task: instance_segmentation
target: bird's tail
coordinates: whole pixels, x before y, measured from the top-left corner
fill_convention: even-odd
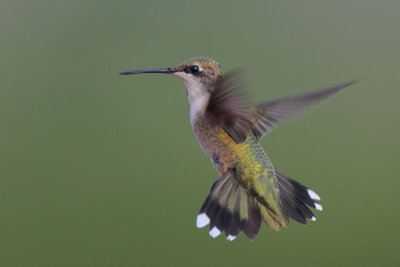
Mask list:
[[[202,228],[210,223],[210,230],[209,234],[214,238],[220,235],[223,230],[227,238],[227,239],[231,241],[235,239],[238,234],[242,231],[251,239],[253,239],[259,231],[261,223],[260,213],[257,206],[255,198],[250,195],[244,187],[243,187],[235,180],[233,172],[229,171],[224,174],[213,185],[207,198],[201,208],[198,216],[197,217],[197,227]]]
[[[315,220],[314,216],[307,206],[322,210],[322,206],[312,200],[320,197],[314,192],[275,169],[276,178],[279,186],[281,206],[282,211],[278,214],[258,201],[256,196],[240,184],[234,177],[234,172],[229,171],[222,175],[213,185],[208,196],[203,204],[197,217],[197,227],[202,228],[210,223],[210,230],[209,234],[214,238],[225,232],[226,238],[232,242],[241,231],[250,239],[254,239],[260,228],[262,220],[273,229],[279,230],[280,226],[287,226],[289,217],[301,223],[305,224],[307,219]]]
[[[275,174],[277,179],[281,197],[282,208],[287,215],[291,218],[302,224],[306,224],[306,219],[314,220],[315,222],[316,218],[313,213],[309,208],[310,207],[322,211],[322,206],[314,201],[316,200],[320,200],[320,197],[312,190],[308,188],[296,181],[290,178],[281,172],[275,169]]]

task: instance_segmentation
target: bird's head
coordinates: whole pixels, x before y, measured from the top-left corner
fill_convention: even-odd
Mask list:
[[[216,82],[222,75],[220,64],[211,58],[203,57],[195,57],[175,66],[163,68],[140,69],[122,72],[119,74],[125,75],[147,73],[161,73],[170,74],[182,78],[186,86],[190,105],[191,104],[198,101],[203,102],[207,102]]]

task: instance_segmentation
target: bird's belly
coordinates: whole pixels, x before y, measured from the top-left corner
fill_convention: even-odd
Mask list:
[[[229,169],[235,168],[235,171],[238,179],[242,182],[250,185],[254,181],[258,179],[261,175],[274,177],[274,172],[273,167],[266,154],[252,133],[250,132],[245,142],[237,144],[222,128],[215,126],[213,127],[203,121],[202,123],[198,123],[192,124],[192,126],[198,141],[203,150],[208,154],[218,171],[221,175]]]
[[[220,174],[225,173],[228,169],[232,168],[239,159],[239,156],[237,152],[238,144],[222,129],[218,127],[209,125],[199,124],[195,124],[193,127],[194,132],[199,143],[204,152],[210,157],[216,168]]]

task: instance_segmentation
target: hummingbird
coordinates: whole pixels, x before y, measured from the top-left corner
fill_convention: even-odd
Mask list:
[[[275,168],[260,144],[260,140],[283,122],[308,109],[354,83],[354,81],[306,93],[251,105],[248,100],[245,87],[237,72],[222,73],[221,66],[217,61],[207,57],[195,57],[175,66],[162,68],[139,69],[121,72],[120,75],[126,75],[148,73],[158,73],[171,74],[182,79],[185,83],[188,101],[190,105],[190,122],[195,135],[202,149],[210,158],[220,176],[214,183],[197,216],[196,225],[200,228],[210,225],[209,235],[214,238],[224,232],[227,240],[233,241],[241,231],[250,239],[254,239],[259,231],[262,221],[271,228],[277,231],[282,227],[287,227],[290,218],[302,224],[307,224],[307,220],[316,221],[316,217],[311,209],[322,211],[319,195],[309,188],[301,184]]]

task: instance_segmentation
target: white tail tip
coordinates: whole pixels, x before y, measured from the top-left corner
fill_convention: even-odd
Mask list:
[[[228,235],[227,238],[227,240],[232,241],[236,238],[236,236]]]
[[[312,190],[311,189],[307,189],[307,191],[311,199],[316,200],[320,200],[320,199],[319,195]]]
[[[314,203],[316,209],[322,211],[323,209],[321,205],[317,203]]]
[[[199,228],[201,228],[209,224],[210,223],[210,219],[209,218],[205,213],[202,213],[197,216],[196,226]]]
[[[209,233],[211,237],[215,238],[221,234],[221,232],[217,227],[213,227],[210,231]]]

